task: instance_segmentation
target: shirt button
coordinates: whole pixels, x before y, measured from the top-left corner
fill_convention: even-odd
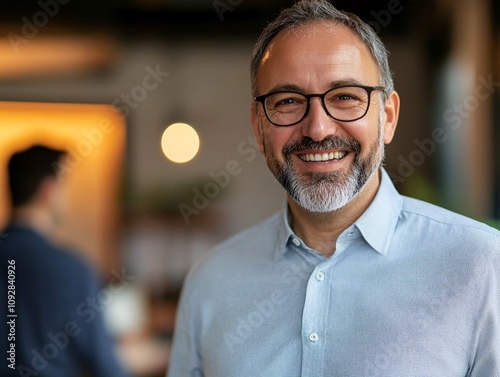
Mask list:
[[[300,246],[301,243],[299,239],[297,238],[293,238],[292,242],[297,246]]]
[[[320,273],[319,271],[316,275],[316,280],[321,282],[322,281],[324,280],[325,275],[324,273],[320,271]]]
[[[319,337],[317,333],[311,333],[309,336],[309,340],[314,343],[314,342],[318,341]]]

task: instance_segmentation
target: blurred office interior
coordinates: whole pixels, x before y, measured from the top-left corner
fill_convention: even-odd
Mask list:
[[[104,304],[112,332],[119,338],[122,356],[135,376],[162,376],[165,370],[179,290],[187,270],[215,244],[277,212],[286,202],[281,188],[272,178],[255,146],[249,118],[251,98],[248,63],[252,48],[262,28],[291,0],[46,0],[34,1],[20,0],[0,5],[0,226],[7,220],[6,163],[11,154],[34,143],[68,149],[73,159],[63,177],[67,192],[67,219],[59,241],[77,248],[115,288],[113,297]],[[494,0],[409,0],[355,1],[331,1],[341,9],[353,12],[372,24],[388,47],[396,88],[403,102],[395,140],[387,147],[386,168],[400,191],[500,227],[500,3]],[[161,141],[165,128],[174,123],[188,123],[199,136],[199,150],[190,161],[179,163],[166,158]],[[124,272],[131,277],[126,283],[112,277]],[[188,138],[181,136],[178,146]]]

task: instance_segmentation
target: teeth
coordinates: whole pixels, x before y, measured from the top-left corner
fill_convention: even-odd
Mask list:
[[[303,161],[310,162],[321,162],[333,160],[338,160],[344,157],[347,153],[348,152],[331,152],[329,153],[325,153],[319,154],[321,153],[313,154],[307,154],[299,155],[299,159],[300,157]]]

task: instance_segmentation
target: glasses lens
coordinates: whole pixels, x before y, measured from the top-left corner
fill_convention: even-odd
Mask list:
[[[364,116],[368,108],[369,102],[369,97],[367,92],[365,89],[358,87],[342,87],[340,88],[336,88],[328,92],[325,97],[325,104],[331,116],[339,120],[348,121],[354,120]]]
[[[296,123],[302,119],[307,109],[307,98],[300,94],[286,92],[284,93],[276,93],[266,98],[265,105],[266,111],[269,118],[274,124],[286,126]]]

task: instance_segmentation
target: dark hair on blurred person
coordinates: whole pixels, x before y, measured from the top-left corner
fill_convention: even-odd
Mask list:
[[[11,157],[8,165],[9,185],[13,207],[18,207],[28,203],[36,194],[45,178],[57,176],[57,164],[65,154],[65,151],[56,150],[41,146],[34,146],[24,151],[16,153]]]

